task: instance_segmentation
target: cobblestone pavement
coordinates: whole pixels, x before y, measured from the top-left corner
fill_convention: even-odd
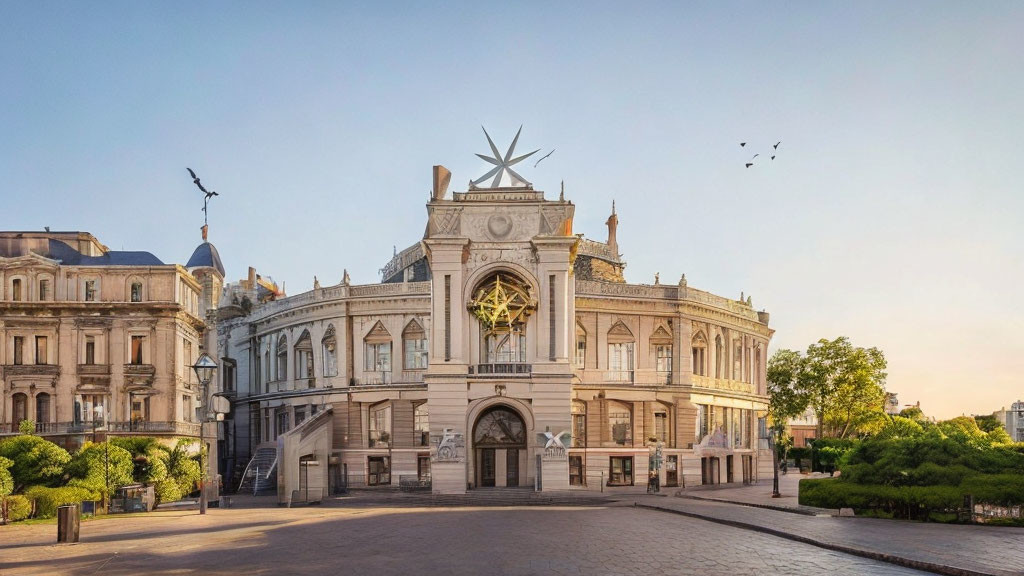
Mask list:
[[[924,574],[919,572],[750,531],[671,514],[628,507],[416,508],[288,508],[211,510],[206,516],[184,511],[102,519],[82,523],[80,544],[54,545],[56,528],[53,524],[0,527],[0,575],[37,574],[367,574],[372,576],[434,574],[556,574],[640,574],[765,575],[776,574],[885,575]]]
[[[898,521],[867,518],[843,518],[827,516],[806,516],[792,513],[704,500],[681,498],[662,498],[654,496],[638,496],[629,500],[637,503],[777,531],[819,542],[874,552],[976,573],[1006,576],[1024,574],[1024,530],[1019,528],[972,525],[952,525]]]

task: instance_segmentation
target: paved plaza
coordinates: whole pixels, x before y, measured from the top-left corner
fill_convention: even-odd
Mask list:
[[[211,510],[204,518],[193,511],[155,513],[143,516],[106,518],[83,523],[80,544],[54,545],[55,525],[1,527],[0,573],[6,575],[45,574],[372,574],[376,576],[426,574],[587,574],[791,574],[828,573],[832,575],[923,574],[918,571],[822,549],[809,545],[678,515],[621,506],[600,507],[436,508],[346,508],[326,507]]]

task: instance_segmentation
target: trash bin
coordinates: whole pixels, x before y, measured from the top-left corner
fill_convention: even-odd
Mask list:
[[[76,504],[72,505],[59,506],[57,510],[57,524],[58,528],[57,543],[73,543],[79,541],[80,516],[79,511],[79,506]]]

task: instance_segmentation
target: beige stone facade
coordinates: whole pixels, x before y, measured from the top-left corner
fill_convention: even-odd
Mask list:
[[[295,462],[314,457],[330,491],[342,486],[429,485],[435,493],[458,493],[484,487],[532,487],[544,490],[628,490],[646,486],[651,471],[663,487],[753,481],[771,466],[764,433],[766,352],[772,334],[767,313],[754,311],[749,301],[728,299],[679,283],[646,285],[625,283],[616,234],[618,216],[612,212],[606,243],[583,238],[573,232],[574,205],[566,199],[550,200],[530,186],[435,193],[427,206],[428,220],[424,240],[397,254],[384,268],[382,283],[365,285],[340,284],[250,307],[222,307],[218,333],[226,361],[234,365],[233,451],[241,464],[260,447],[278,447],[278,466],[290,466],[277,489],[285,500],[297,494]],[[330,429],[330,451],[326,462],[295,447]]]
[[[106,433],[168,436],[198,436],[199,385],[190,366],[199,357],[209,299],[204,297],[200,277],[181,265],[165,264],[150,253],[110,251],[88,232],[0,232],[0,370],[3,384],[0,411],[0,434],[17,434],[21,420],[34,421],[36,432],[72,449],[91,437],[96,428]],[[221,294],[219,279],[205,294]]]

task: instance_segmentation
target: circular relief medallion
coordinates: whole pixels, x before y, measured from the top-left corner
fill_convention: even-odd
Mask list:
[[[505,238],[511,231],[513,226],[512,221],[508,216],[500,214],[496,214],[489,217],[487,223],[488,230],[493,237],[498,238]]]

